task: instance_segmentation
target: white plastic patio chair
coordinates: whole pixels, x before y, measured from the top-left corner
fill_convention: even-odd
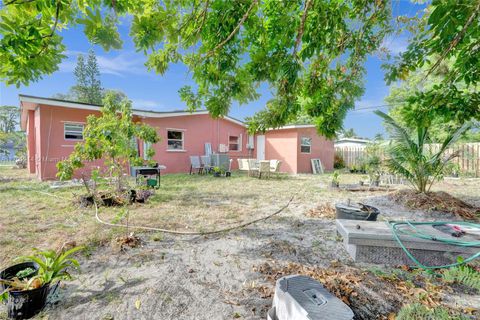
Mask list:
[[[247,159],[246,165],[247,163],[248,175],[250,176],[259,174],[258,173],[258,164],[256,159]]]
[[[259,176],[258,176],[261,180],[262,176],[267,177],[269,177],[271,171],[270,170],[270,161],[266,160],[263,160],[259,162],[259,165],[258,170]]]
[[[278,175],[278,173],[280,172],[279,168],[280,170],[281,161],[279,160],[271,160],[270,163],[270,172]]]
[[[239,158],[238,160],[237,158],[238,167],[239,171],[242,171],[247,170],[244,166],[244,161],[243,161],[244,159]]]
[[[192,174],[193,170],[198,170],[197,173],[200,174],[202,173],[203,169],[203,168],[200,161],[200,157],[198,156],[190,156],[190,160],[191,164],[190,169],[190,174]]]

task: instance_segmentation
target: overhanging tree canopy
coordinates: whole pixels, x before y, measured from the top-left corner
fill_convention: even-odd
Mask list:
[[[454,1],[434,0],[428,8],[427,12],[419,22],[415,29],[416,32],[407,49],[396,58],[394,63],[386,66],[387,73],[386,77],[387,83],[399,80],[405,80],[412,81],[410,77],[421,74],[422,78],[417,82],[422,84],[423,89],[411,92],[406,99],[410,113],[426,126],[430,125],[430,120],[441,119],[444,123],[452,121],[460,125],[473,119],[480,120],[480,95],[479,91],[480,79],[480,0],[460,0]],[[442,73],[442,79],[436,79],[434,86],[430,85],[433,76],[441,70],[443,65],[449,65]]]
[[[197,84],[196,88],[184,87],[179,91],[181,96],[191,110],[205,106],[214,117],[226,115],[232,102],[245,103],[259,98],[257,90],[262,81],[268,83],[274,96],[265,109],[249,119],[250,129],[254,131],[282,125],[292,120],[300,110],[312,117],[320,133],[332,137],[340,127],[347,111],[364,92],[362,79],[365,73],[364,63],[367,56],[377,50],[390,27],[390,2],[386,0],[354,0],[350,1],[316,0],[178,0],[119,0],[111,1],[89,0],[6,0],[0,12],[0,33],[4,36],[0,41],[0,78],[8,84],[27,84],[57,70],[65,49],[58,30],[80,24],[89,40],[105,49],[120,48],[122,44],[117,28],[121,16],[129,15],[133,16],[130,32],[137,49],[148,55],[147,67],[163,75],[170,64],[182,62],[187,66]]]

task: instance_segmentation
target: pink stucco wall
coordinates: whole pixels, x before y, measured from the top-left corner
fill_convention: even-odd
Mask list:
[[[297,173],[312,173],[311,159],[320,159],[324,169],[328,171],[333,170],[334,152],[334,143],[332,140],[328,140],[324,137],[318,135],[315,128],[298,128],[297,131]],[[310,154],[306,153],[301,153],[300,148],[301,141],[301,137],[308,137],[312,139],[312,143],[311,150]]]
[[[43,180],[49,180],[56,179],[57,170],[56,165],[59,161],[63,160],[68,157],[73,150],[75,145],[78,141],[65,139],[64,132],[64,122],[85,124],[86,118],[89,114],[100,114],[99,112],[88,110],[74,109],[52,106],[40,105],[38,109],[39,125],[37,129],[36,161],[37,165],[36,176]],[[79,178],[83,174],[88,174],[92,168],[101,165],[103,161],[98,161],[86,164],[84,168],[77,170],[75,177]]]
[[[233,160],[232,165],[233,169],[238,168],[236,159],[248,157],[246,128],[241,125],[225,119],[213,119],[208,115],[193,115],[179,116],[164,118],[145,118],[135,117],[136,121],[144,122],[156,128],[161,140],[153,146],[156,152],[154,160],[167,167],[164,173],[171,173],[188,172],[190,167],[190,155],[204,155],[204,143],[211,142],[213,152],[218,152],[220,144],[228,145],[229,135],[241,137],[241,150],[227,152]],[[64,132],[64,122],[85,124],[87,115],[93,114],[99,115],[99,111],[57,107],[59,106],[40,105],[34,110],[29,110],[27,122],[28,148],[30,172],[35,174],[42,180],[49,180],[56,179],[57,168],[56,164],[69,156],[78,141],[65,139]],[[176,129],[184,131],[184,150],[180,151],[167,150],[167,129]],[[103,165],[103,161],[95,161],[76,171],[75,177],[79,178],[84,174],[88,175],[92,168]],[[139,148],[143,155],[143,142],[139,141]]]
[[[213,119],[207,114],[193,114],[189,115],[171,115],[167,117],[155,116],[135,116],[135,121],[143,122],[156,128],[161,140],[153,146],[156,152],[153,160],[166,167],[165,173],[189,172],[191,155],[203,155],[205,143],[211,143],[213,153],[220,152],[220,144],[229,145],[229,136],[240,137],[241,147],[239,151],[229,151],[228,155],[233,160],[231,169],[238,169],[237,158],[255,158],[256,150],[247,150],[248,137],[246,129],[243,125],[227,119]],[[64,123],[85,123],[88,115],[92,114],[99,115],[100,111],[68,107],[47,105],[43,104],[35,105],[24,103],[28,108],[22,115],[24,127],[27,132],[28,152],[29,159],[28,164],[29,171],[42,180],[56,179],[57,168],[56,164],[69,156],[78,141],[65,139],[64,130]],[[313,158],[320,158],[326,170],[332,170],[334,154],[333,142],[317,135],[315,128],[295,128],[289,129],[272,130],[265,133],[265,156],[267,160],[277,159],[283,161],[279,171],[291,173],[312,173],[310,161]],[[169,129],[184,131],[184,150],[167,150],[167,133]],[[312,148],[310,154],[301,154],[300,149],[300,140],[302,136],[312,137]],[[92,168],[104,164],[101,160],[86,164],[84,168],[77,170],[75,177],[80,177],[84,174],[88,175]],[[143,156],[143,142],[139,140],[139,149]]]
[[[279,171],[291,173],[312,173],[311,159],[320,158],[325,170],[333,170],[334,150],[333,141],[318,135],[315,128],[299,128],[272,130],[266,133],[265,153],[267,160],[277,159],[283,161]],[[301,143],[301,137],[308,137],[312,139],[311,153],[301,153],[300,145]]]
[[[248,153],[246,146],[247,142],[247,133],[245,128],[240,125],[224,119],[213,119],[208,115],[188,115],[165,118],[148,118],[142,119],[142,122],[156,128],[161,139],[162,140],[153,146],[156,152],[153,159],[160,164],[167,167],[165,172],[170,173],[188,172],[190,165],[190,155],[205,155],[205,143],[211,143],[213,152],[219,152],[219,145],[222,144],[228,145],[229,135],[241,137],[241,150],[227,152],[232,160],[232,169],[238,169],[237,158],[247,157]],[[176,129],[184,132],[184,150],[179,151],[167,149],[167,131],[170,129]]]
[[[281,130],[269,131],[265,133],[265,156],[266,160],[281,160],[280,172],[297,173],[297,134],[296,129],[289,129],[287,130]]]
[[[29,173],[33,174],[36,172],[35,163],[35,154],[36,156],[35,147],[35,110],[29,110],[28,113],[26,132],[27,142],[28,147],[27,150],[27,168],[29,172]]]

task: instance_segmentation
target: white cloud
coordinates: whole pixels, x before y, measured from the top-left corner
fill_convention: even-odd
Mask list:
[[[406,37],[402,36],[392,36],[384,39],[381,45],[381,47],[383,47],[387,49],[392,55],[397,55],[402,52],[406,51],[408,44],[408,40]]]
[[[121,53],[114,57],[99,55],[97,55],[97,60],[101,74],[109,74],[123,77],[129,74],[143,74],[148,72],[144,64],[145,58],[139,54],[129,52],[131,53]],[[65,53],[68,57],[68,59],[62,62],[59,67],[59,72],[73,72],[76,64],[76,59],[79,54],[87,55],[87,52],[75,51],[66,51]]]
[[[154,110],[164,109],[165,111],[166,107],[161,103],[153,100],[137,99],[131,99],[133,107],[137,109],[148,110],[156,109]]]

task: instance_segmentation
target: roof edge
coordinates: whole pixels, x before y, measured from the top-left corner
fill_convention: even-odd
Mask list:
[[[48,98],[29,95],[19,94],[20,103],[25,102],[40,104],[44,104],[61,107],[82,109],[87,110],[92,110],[99,111],[102,107],[101,105],[91,104],[86,103],[67,100],[58,99],[54,98]],[[157,117],[166,117],[183,116],[196,115],[209,114],[208,110],[201,110],[193,111],[183,110],[163,111],[159,111],[136,109],[132,108],[133,114],[138,116],[159,118]],[[246,127],[245,123],[242,121],[229,116],[224,116],[223,119],[233,122],[242,126]]]

